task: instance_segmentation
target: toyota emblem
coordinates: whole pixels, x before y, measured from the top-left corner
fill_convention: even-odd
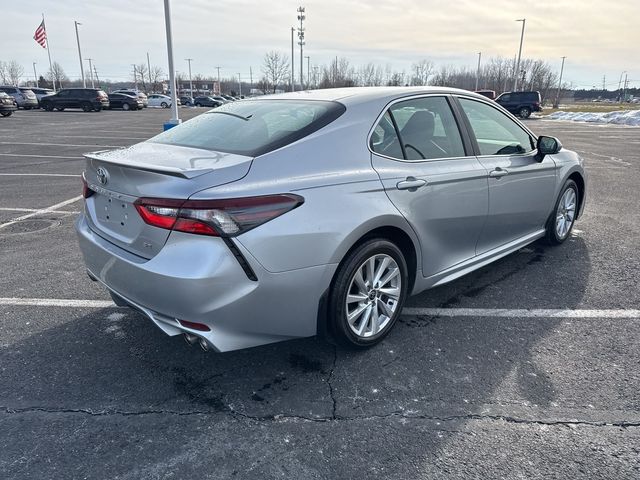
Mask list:
[[[100,184],[105,185],[108,183],[109,177],[108,171],[104,168],[103,167],[99,167],[96,172],[97,179]]]

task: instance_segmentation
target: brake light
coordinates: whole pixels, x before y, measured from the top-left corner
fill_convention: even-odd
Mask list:
[[[90,189],[86,180],[83,174],[81,178],[82,184],[82,195],[85,199],[89,197],[94,194],[94,190]]]
[[[135,202],[135,206],[141,217],[147,224],[161,228],[195,234],[227,237],[239,235],[273,219],[301,205],[304,201],[303,197],[292,194],[279,194],[273,195],[214,200],[182,200],[147,198],[140,198]]]

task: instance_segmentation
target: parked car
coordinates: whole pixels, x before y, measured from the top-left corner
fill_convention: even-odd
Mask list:
[[[181,104],[183,105],[190,106],[194,105],[194,98],[190,96],[180,96],[179,99]]]
[[[194,99],[194,105],[198,107],[218,107],[222,105],[223,103],[217,100],[216,100],[209,96],[199,96]]]
[[[95,111],[99,111],[103,109],[109,108],[109,100],[107,95],[103,90],[92,88],[69,88],[60,90],[55,94],[43,97],[40,102],[43,109],[50,111],[57,110],[62,111],[68,108],[81,108],[84,112]]]
[[[221,352],[326,332],[352,347],[368,347],[384,339],[400,315],[407,296],[449,282],[544,237],[551,245],[564,243],[584,208],[586,179],[582,159],[551,136],[537,136],[497,104],[472,92],[436,87],[379,87],[320,90],[282,94],[223,105],[127,149],[89,153],[83,174],[85,206],[75,225],[89,276],[105,285],[118,305],[129,305],[147,316],[168,335],[185,334],[186,340]]]
[[[45,96],[54,94],[55,92],[54,90],[46,88],[39,88],[35,87],[37,88],[31,88],[31,89],[35,95],[38,102],[38,106],[40,106],[40,100]]]
[[[12,115],[15,110],[17,110],[17,106],[14,98],[6,93],[1,91],[0,92],[0,113],[3,117],[7,117]]]
[[[214,100],[221,102],[223,104],[230,103],[231,101],[227,99],[220,95],[210,95],[209,97],[213,99]]]
[[[18,107],[27,110],[38,107],[38,101],[33,91],[29,88],[13,86],[0,86],[0,91],[1,91],[13,97],[15,100]]]
[[[121,93],[129,95],[137,96],[142,102],[145,109],[148,105],[148,96],[143,92],[139,90],[133,89],[118,89],[111,93]]]
[[[476,90],[475,93],[477,93],[486,97],[492,100],[495,100],[496,96],[496,92],[492,90]]]
[[[148,106],[167,108],[171,107],[171,97],[163,94],[152,94],[148,96]],[[179,99],[177,99],[177,104],[179,105],[181,104]]]
[[[236,98],[230,95],[220,94],[220,98],[221,97],[226,100],[231,101],[233,101],[232,102],[237,100]]]
[[[530,116],[532,112],[537,112],[542,110],[540,93],[536,91],[520,91],[518,92],[506,92],[497,97],[495,101],[508,111],[521,117],[526,119]]]
[[[134,110],[143,109],[143,102],[138,96],[134,95],[129,95],[121,93],[112,93],[108,95],[110,107],[108,108],[113,109]]]

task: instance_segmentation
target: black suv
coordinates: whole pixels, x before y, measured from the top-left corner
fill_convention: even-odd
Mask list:
[[[58,93],[44,97],[40,100],[40,106],[49,112],[55,109],[62,111],[66,108],[80,108],[84,111],[88,112],[93,110],[98,111],[109,107],[109,100],[107,95],[103,90],[88,88],[71,88],[60,90]]]
[[[537,112],[542,110],[541,105],[541,97],[539,91],[521,91],[517,92],[506,92],[500,95],[495,101],[511,113],[519,115],[522,118],[528,118],[532,112]]]

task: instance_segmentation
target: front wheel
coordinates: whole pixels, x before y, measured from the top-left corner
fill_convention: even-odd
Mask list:
[[[125,110],[126,111],[130,109],[130,105],[128,103],[124,103],[122,107],[124,111]]]
[[[54,109],[53,105],[49,103],[45,104],[43,105],[44,110],[48,112],[52,112]]]
[[[558,245],[564,242],[569,236],[574,224],[578,209],[578,188],[576,184],[573,180],[567,180],[561,191],[554,210],[547,223],[546,232],[546,237],[547,243],[554,245]]]
[[[329,318],[331,328],[341,342],[351,347],[362,348],[371,346],[379,342],[388,334],[400,315],[407,295],[409,285],[406,261],[400,249],[390,241],[380,238],[374,238],[365,242],[348,255],[338,269],[330,295]]]
[[[168,108],[168,104],[166,102],[162,102],[161,105],[162,108]]]
[[[3,117],[7,117],[12,115],[13,111],[3,111],[5,112],[0,112],[0,113]]]
[[[527,107],[523,107],[519,109],[518,113],[521,118],[525,119],[530,117],[531,113],[531,109]]]
[[[82,106],[82,110],[85,112],[89,112],[93,109],[90,103],[84,103]]]

